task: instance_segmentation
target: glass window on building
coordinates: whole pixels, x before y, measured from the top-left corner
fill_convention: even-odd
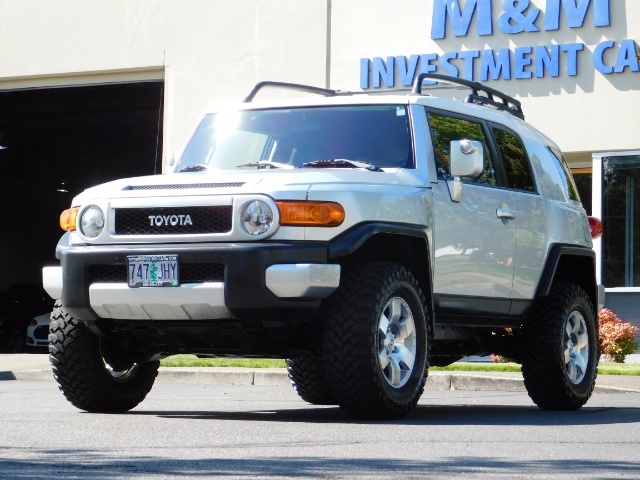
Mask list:
[[[607,157],[602,159],[602,216],[604,232],[602,239],[602,282],[607,288],[618,287],[640,287],[640,155],[633,156]]]
[[[583,206],[588,215],[591,215],[592,211],[592,168],[572,168],[571,171]]]

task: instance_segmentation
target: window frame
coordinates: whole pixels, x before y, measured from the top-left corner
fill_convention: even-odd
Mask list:
[[[479,117],[472,116],[425,106],[425,110],[431,145],[431,154],[432,158],[430,161],[436,162],[436,172],[438,172],[434,145],[430,119],[430,114],[440,115],[479,124],[485,137],[488,149],[487,155],[492,164],[495,175],[496,183],[494,184],[471,182],[463,180],[463,185],[468,185],[495,188],[505,188],[506,182],[506,174],[503,168],[502,163],[497,154],[493,137],[488,126],[487,121]],[[444,177],[437,174],[438,181],[445,181],[450,180],[454,177]]]
[[[539,191],[531,162],[524,142],[520,136],[513,130],[503,125],[494,122],[488,121],[488,124],[497,157],[499,158],[499,163],[504,173],[505,184],[504,188],[517,192],[539,195]],[[528,172],[533,185],[533,190],[524,190],[514,187],[509,186],[508,176],[506,170],[505,162],[497,139],[494,133],[495,128],[501,130],[511,135],[519,141],[522,147]]]

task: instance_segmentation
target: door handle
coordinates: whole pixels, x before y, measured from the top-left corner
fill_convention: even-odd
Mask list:
[[[516,213],[515,211],[508,208],[502,207],[504,208],[498,208],[496,211],[497,217],[501,219],[505,219],[514,220],[516,217]]]

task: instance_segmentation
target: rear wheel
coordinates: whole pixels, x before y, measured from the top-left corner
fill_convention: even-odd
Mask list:
[[[128,411],[140,403],[146,396],[152,387],[159,367],[159,361],[154,361],[137,364],[132,362],[124,363],[109,359],[109,350],[102,339],[92,334],[79,320],[71,317],[57,301],[51,317],[49,340],[50,359],[54,376],[62,393],[77,408],[90,412],[112,413]]]
[[[578,409],[588,401],[595,386],[599,356],[598,345],[598,329],[596,321],[596,312],[586,292],[580,287],[574,284],[559,283],[553,286],[549,295],[538,299],[532,313],[523,328],[522,343],[522,369],[524,382],[530,397],[540,408],[552,410],[567,410]]]
[[[416,405],[424,389],[427,373],[428,340],[429,336],[425,298],[416,279],[405,267],[393,263],[372,262],[343,269],[340,288],[325,301],[324,340],[323,344],[327,373],[333,394],[341,408],[355,418],[377,419],[398,418],[409,414]]]

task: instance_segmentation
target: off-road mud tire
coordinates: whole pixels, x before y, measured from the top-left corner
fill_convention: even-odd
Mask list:
[[[522,332],[522,369],[525,386],[531,399],[541,408],[549,410],[575,410],[584,405],[589,399],[595,386],[599,356],[597,315],[590,298],[582,288],[574,284],[558,283],[553,286],[548,296],[538,298]],[[589,348],[587,353],[584,349],[580,354],[586,362],[586,367],[578,369],[581,376],[571,380],[568,366],[571,362],[575,368],[575,361],[565,361],[572,355],[574,342],[570,338],[571,322],[575,323],[576,319],[584,325],[582,336],[586,335],[586,340],[582,342]]]
[[[340,288],[324,301],[323,348],[327,374],[334,397],[341,408],[354,418],[367,419],[393,419],[406,416],[413,410],[423,392],[428,370],[427,362],[430,333],[425,297],[417,281],[410,271],[401,265],[383,262],[370,262],[342,268]],[[384,340],[379,332],[384,310],[392,301],[403,302],[414,324],[415,336],[412,341],[415,346],[414,362],[402,384],[395,386],[390,383],[383,367],[379,349],[383,346]]]
[[[305,401],[311,404],[318,405],[335,405],[336,403],[327,381],[324,363],[321,359],[317,359],[309,357],[303,357],[286,360],[288,375],[294,388],[300,397]]]
[[[51,316],[49,340],[49,355],[54,377],[62,393],[73,405],[82,410],[98,413],[112,413],[125,412],[137,406],[146,396],[153,386],[160,363],[155,361],[132,365],[130,369],[117,375],[109,371],[100,350],[100,339],[89,331],[80,321],[71,317],[57,301]]]

